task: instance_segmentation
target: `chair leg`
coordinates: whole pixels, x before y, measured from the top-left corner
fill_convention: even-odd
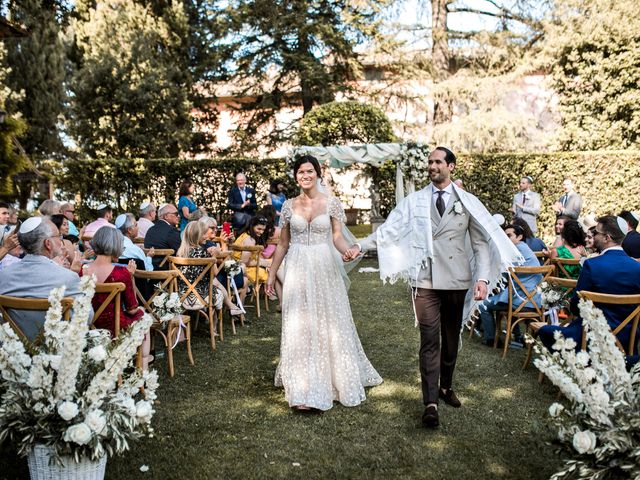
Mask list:
[[[173,354],[173,350],[174,336],[180,334],[180,326],[177,327],[169,325],[167,331],[166,345],[168,366],[168,372],[170,377],[173,377],[175,373],[174,367]]]
[[[527,355],[522,367],[522,370],[525,370],[529,365],[530,364],[533,352],[533,342],[528,345],[527,351]]]
[[[261,318],[260,307],[260,287],[259,283],[256,282],[255,287],[255,302],[256,308],[257,318]]]
[[[498,344],[500,336],[501,327],[502,319],[500,312],[497,312],[494,318],[495,331],[494,336],[494,341],[493,348],[496,349],[498,348]]]
[[[235,335],[237,334],[236,326],[235,325],[235,321],[234,317],[230,314],[230,321],[232,330],[232,334]]]
[[[186,334],[187,351],[188,359],[191,365],[194,365],[194,360],[192,355],[191,344],[191,333],[190,322],[186,322],[186,331],[185,336]]]
[[[216,349],[215,332],[215,324],[213,316],[211,312],[210,313],[208,317],[209,323],[210,337],[212,351]],[[200,313],[206,317],[207,317],[207,313],[206,315],[202,310],[199,310]]]
[[[219,325],[218,330],[219,328],[220,341],[222,342],[224,341],[223,326],[223,308],[221,308],[221,309],[215,312],[214,314],[217,318]]]
[[[511,319],[508,315],[507,319],[506,328],[506,332],[502,356],[503,360],[506,357],[508,350],[511,337]]]

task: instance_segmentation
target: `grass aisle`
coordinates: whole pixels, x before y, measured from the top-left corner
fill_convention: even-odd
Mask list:
[[[195,367],[189,366],[180,346],[177,353],[176,378],[165,378],[165,366],[160,364],[161,380],[155,423],[156,437],[134,444],[128,455],[107,461],[107,479],[159,478],[191,479],[210,478],[231,479],[294,478],[317,479],[414,479],[548,479],[560,461],[543,442],[547,434],[537,426],[556,393],[554,389],[537,385],[535,368],[521,373],[522,351],[513,351],[504,362],[497,352],[465,337],[454,382],[464,406],[459,411],[441,404],[441,428],[435,432],[419,428],[422,409],[417,360],[418,332],[413,326],[412,313],[405,285],[383,286],[376,274],[352,273],[352,309],[365,351],[384,379],[383,385],[369,389],[367,401],[356,409],[337,406],[322,415],[310,416],[291,413],[281,390],[273,387],[273,377],[278,358],[280,333],[279,315],[271,313],[231,336],[212,353],[202,326],[194,338]],[[149,465],[148,473],[139,472],[140,465]],[[375,262],[365,261],[360,266],[375,266]]]

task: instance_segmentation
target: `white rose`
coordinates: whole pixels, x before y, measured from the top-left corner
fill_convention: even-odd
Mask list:
[[[552,404],[549,408],[549,412],[550,416],[555,418],[555,417],[559,416],[564,409],[564,406],[556,402]]]
[[[103,412],[100,410],[92,410],[85,418],[85,422],[94,433],[100,434],[106,426],[106,419]]]
[[[457,214],[461,214],[463,213],[463,209],[462,205],[460,201],[456,201],[453,206],[454,212]]]
[[[592,385],[589,389],[589,393],[592,398],[597,404],[601,405],[605,405],[609,403],[610,399],[609,395],[607,393],[604,389],[602,385],[598,383]]]
[[[590,381],[596,378],[597,374],[595,370],[590,367],[588,367],[583,370],[583,376],[584,376],[586,380]]]
[[[166,293],[162,293],[154,298],[153,303],[156,307],[162,307],[165,303],[166,297],[167,297]]]
[[[572,442],[574,447],[577,452],[581,454],[586,453],[590,453],[596,448],[597,439],[594,433],[588,430],[583,431],[579,431],[574,434]]]
[[[94,362],[99,362],[103,361],[107,358],[107,354],[106,350],[102,345],[98,345],[98,346],[92,348],[88,351],[88,355],[90,359]]]
[[[59,405],[57,410],[60,417],[67,421],[71,420],[78,414],[79,410],[77,404],[73,402],[65,401]]]
[[[228,260],[224,262],[224,267],[227,268],[231,268],[231,267],[234,263],[234,261],[232,260]]]
[[[84,423],[73,425],[67,429],[64,435],[64,440],[68,442],[73,442],[79,445],[85,445],[90,441],[91,437],[91,431],[89,427]]]
[[[576,354],[576,360],[578,364],[584,367],[585,367],[589,364],[590,360],[590,358],[588,353],[584,351],[581,351]]]
[[[136,408],[135,401],[130,397],[129,397],[125,399],[124,398],[121,404],[127,411],[129,415],[133,416],[136,415]]]
[[[153,411],[151,403],[147,401],[142,400],[137,403],[136,408],[136,415],[141,421],[146,422],[150,421]]]
[[[567,338],[565,341],[564,345],[564,349],[569,350],[575,350],[575,349],[577,346],[577,344],[574,339],[570,338]]]

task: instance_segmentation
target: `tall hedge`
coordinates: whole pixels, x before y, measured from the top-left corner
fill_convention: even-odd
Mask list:
[[[570,153],[460,155],[454,177],[463,177],[465,188],[479,197],[492,212],[501,213],[508,219],[512,196],[522,175],[531,175],[534,179],[534,190],[541,193],[543,208],[538,221],[544,235],[551,236],[555,217],[551,206],[562,194],[561,182],[565,175],[574,176],[577,190],[584,198],[583,213],[618,213],[622,209],[640,210],[640,151],[599,151]],[[233,184],[236,171],[244,171],[247,175],[249,183],[258,189],[258,200],[262,203],[270,178],[283,178],[289,182],[289,195],[295,194],[296,188],[288,175],[289,171],[283,159],[247,160],[74,160],[53,166],[56,185],[64,199],[79,194],[82,200],[81,215],[88,216],[87,204],[94,207],[100,202],[107,201],[120,211],[133,210],[148,196],[157,202],[176,201],[177,187],[183,178],[192,178],[196,184],[195,201],[215,214],[225,214],[226,194]],[[395,168],[380,169],[384,176],[385,185],[394,185]],[[382,207],[392,208],[391,204]]]

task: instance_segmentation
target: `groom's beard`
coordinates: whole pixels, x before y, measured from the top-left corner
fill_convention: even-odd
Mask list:
[[[448,178],[447,174],[440,171],[436,172],[437,171],[429,171],[429,176],[432,182],[438,184],[442,183]]]

